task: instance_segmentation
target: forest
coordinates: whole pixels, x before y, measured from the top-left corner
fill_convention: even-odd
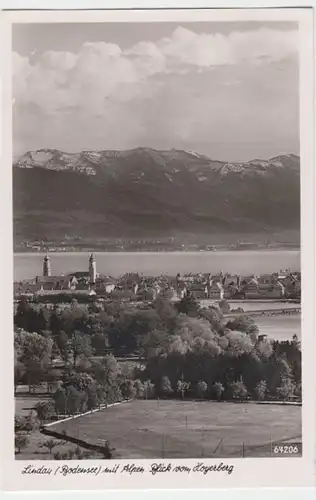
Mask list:
[[[43,417],[47,418],[47,411],[52,414],[73,414],[103,404],[130,398],[191,398],[220,400],[259,400],[284,401],[301,399],[301,348],[296,335],[291,341],[281,342],[260,338],[258,328],[252,318],[244,316],[226,319],[221,311],[226,307],[224,302],[215,307],[201,308],[193,297],[188,296],[176,303],[160,297],[148,304],[133,304],[107,300],[103,304],[91,303],[83,307],[75,301],[65,307],[33,304],[21,299],[14,315],[15,334],[14,338],[15,374],[15,388],[20,384],[28,385],[31,393],[39,384],[47,384],[47,391],[52,397],[51,401],[43,403]],[[119,362],[116,358],[132,356],[143,361],[132,366]]]

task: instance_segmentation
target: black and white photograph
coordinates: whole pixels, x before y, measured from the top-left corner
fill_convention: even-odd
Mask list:
[[[304,461],[311,455],[311,419],[304,417],[309,378],[307,371],[312,326],[307,288],[312,276],[311,246],[306,235],[314,225],[305,219],[313,192],[308,186],[313,166],[309,155],[312,120],[303,114],[312,102],[302,105],[302,86],[312,59],[309,14],[286,10],[254,15],[221,11],[170,13],[117,13],[110,18],[97,13],[89,16],[55,12],[51,21],[47,13],[11,24],[11,76],[12,150],[8,165],[12,187],[12,271],[13,297],[7,332],[12,364],[12,416],[14,461],[25,484],[41,474],[55,475],[59,467],[91,469],[102,463],[99,484],[120,479],[138,481],[145,463],[156,486],[173,474],[178,485],[195,476],[200,481],[226,481],[238,474],[238,467],[259,463],[281,477],[303,486],[293,470],[310,470]],[[260,478],[265,485],[276,483],[272,477]],[[306,22],[304,40],[300,23]],[[71,476],[73,482],[88,480]]]

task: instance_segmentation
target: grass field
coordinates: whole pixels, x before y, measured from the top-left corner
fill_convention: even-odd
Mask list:
[[[67,434],[95,444],[101,444],[107,439],[115,449],[114,458],[142,459],[163,457],[168,458],[225,457],[255,457],[270,456],[271,442],[301,442],[301,407],[297,406],[270,404],[227,403],[180,401],[154,401],[134,401],[51,426],[52,430],[59,432],[66,430]]]

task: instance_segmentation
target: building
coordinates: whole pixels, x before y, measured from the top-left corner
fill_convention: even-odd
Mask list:
[[[95,285],[98,276],[96,269],[96,260],[94,254],[91,254],[89,258],[89,264],[88,271],[78,271],[68,275],[52,276],[51,273],[50,257],[46,254],[43,261],[43,276],[37,276],[35,282],[38,286],[40,290],[65,290],[88,289],[90,286]]]
[[[224,289],[222,283],[219,282],[214,280],[213,282],[213,280],[209,283],[208,288],[208,297],[209,299],[218,300],[223,300],[224,298]]]
[[[83,282],[89,282],[90,276],[90,275],[89,271],[79,271],[69,274],[69,277],[72,277],[76,279],[78,283]]]
[[[188,292],[188,288],[186,284],[184,282],[180,281],[176,283],[176,292],[177,296],[179,299],[183,299],[187,294]]]
[[[225,274],[222,280],[222,283],[225,289],[227,289],[230,287],[239,287],[240,285],[240,276],[236,274]]]
[[[283,285],[278,281],[274,282],[274,278],[269,282],[265,282],[264,280],[260,280],[255,278],[251,278],[242,288],[242,291],[246,299],[280,299],[284,297],[285,293],[285,289]]]
[[[64,276],[38,276],[36,279],[36,283],[39,287],[40,290],[67,290],[71,289],[74,290],[76,284],[73,279],[68,276]]]
[[[96,261],[95,257],[93,253],[92,252],[89,258],[89,281],[91,285],[95,284],[96,282],[97,275],[96,268]]]
[[[224,298],[228,299],[230,298],[234,298],[240,291],[241,280],[239,275],[236,275],[226,274],[223,278],[222,282],[224,290]]]
[[[43,276],[47,277],[50,276],[51,276],[51,268],[50,259],[48,255],[46,254],[43,261]]]
[[[101,277],[97,278],[95,286],[95,291],[96,289],[97,293],[104,294],[104,293],[109,294],[116,288],[116,284],[114,280],[110,277],[106,276],[107,277]]]
[[[263,274],[259,276],[257,280],[259,285],[273,285],[277,283],[277,276],[274,274]]]
[[[87,297],[96,295],[96,293],[93,289],[79,290],[72,290],[68,289],[62,290],[47,290],[39,289],[34,295],[39,297],[43,297],[48,296],[48,297],[55,296],[62,296],[69,295],[74,297],[75,298],[80,296]]]
[[[207,299],[209,295],[208,291],[208,287],[206,283],[195,283],[189,286],[189,291],[191,296],[197,299]]]
[[[260,297],[261,298],[274,299],[280,299],[284,297],[285,293],[285,289],[283,285],[279,282],[275,282],[277,283],[267,284],[258,284],[258,289]]]
[[[246,299],[256,299],[260,298],[258,287],[258,280],[254,277],[245,282],[242,286],[242,291]]]

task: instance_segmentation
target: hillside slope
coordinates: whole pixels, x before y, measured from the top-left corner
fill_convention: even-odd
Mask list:
[[[65,235],[94,238],[110,236],[124,237],[134,235],[169,235],[176,233],[206,234],[211,232],[258,233],[300,228],[300,158],[295,155],[281,155],[266,161],[257,159],[247,163],[228,163],[216,161],[194,152],[176,150],[158,151],[148,148],[138,148],[126,151],[86,151],[76,154],[69,154],[56,150],[39,150],[26,153],[13,164],[14,233],[17,240],[47,237],[61,238]]]

